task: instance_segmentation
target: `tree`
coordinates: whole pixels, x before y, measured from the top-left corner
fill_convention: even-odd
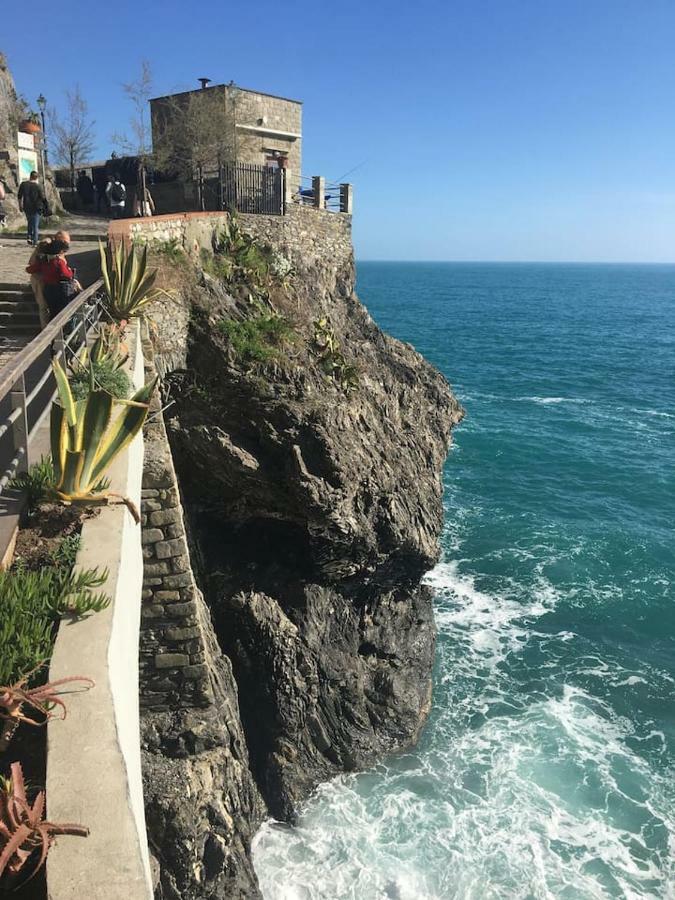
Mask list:
[[[57,162],[70,168],[71,190],[75,190],[75,171],[89,160],[94,150],[95,141],[93,128],[95,123],[89,117],[88,104],[82,96],[79,86],[77,84],[73,90],[66,91],[66,105],[64,117],[53,111],[50,116],[50,122],[54,155]]]
[[[137,162],[137,197],[144,198],[146,185],[146,170],[152,159],[152,138],[149,115],[149,101],[153,92],[153,78],[150,63],[146,60],[141,60],[141,70],[137,79],[122,85],[123,90],[131,102],[133,110],[129,121],[130,133],[115,133],[112,137],[113,142],[127,155],[135,157]]]
[[[147,167],[151,159],[152,153],[152,139],[149,115],[149,101],[153,92],[153,78],[150,63],[146,60],[142,60],[140,73],[137,80],[122,84],[122,88],[132,105],[133,110],[129,121],[130,133],[115,133],[112,138],[113,142],[126,154],[136,157],[143,167]]]
[[[203,181],[205,173],[217,171],[222,164],[234,160],[236,154],[234,113],[228,89],[219,86],[170,96],[157,103],[153,112],[153,130],[155,137],[155,159],[158,166],[187,180],[197,180],[200,207],[204,209]]]
[[[195,170],[215,169],[219,163],[232,160],[235,152],[234,139],[234,117],[230,109],[230,101],[224,89],[215,87],[204,90],[170,96],[163,101],[155,115],[155,126],[157,138],[157,157],[163,166],[185,177],[192,177]]]

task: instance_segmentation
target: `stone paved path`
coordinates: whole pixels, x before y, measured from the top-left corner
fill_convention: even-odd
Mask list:
[[[24,239],[11,238],[0,233],[0,368],[37,333],[38,324],[33,323],[36,310],[29,284],[30,277],[25,270],[33,249]],[[94,237],[100,234],[103,239],[107,229],[109,220],[82,216],[76,216],[60,222],[58,228],[70,231],[72,240],[71,250],[68,256],[69,264],[76,269],[78,277],[85,288],[97,279],[100,273],[98,242]],[[55,228],[44,228],[42,236],[54,234]]]

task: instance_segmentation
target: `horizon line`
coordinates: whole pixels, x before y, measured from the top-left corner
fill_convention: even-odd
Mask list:
[[[468,264],[529,265],[636,265],[675,266],[675,261],[649,261],[629,260],[623,261],[609,260],[526,260],[454,259],[393,259],[361,258],[355,257],[355,262],[402,263],[437,263]]]

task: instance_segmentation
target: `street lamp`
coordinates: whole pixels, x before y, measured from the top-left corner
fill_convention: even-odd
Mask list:
[[[42,125],[43,160],[43,164],[45,168],[48,164],[45,119],[45,111],[47,104],[46,97],[41,93],[37,99],[37,103],[40,110]]]

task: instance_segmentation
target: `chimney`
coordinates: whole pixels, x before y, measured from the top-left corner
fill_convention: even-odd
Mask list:
[[[201,77],[197,79],[201,84],[201,89],[204,90],[211,81],[211,79],[206,77]]]

